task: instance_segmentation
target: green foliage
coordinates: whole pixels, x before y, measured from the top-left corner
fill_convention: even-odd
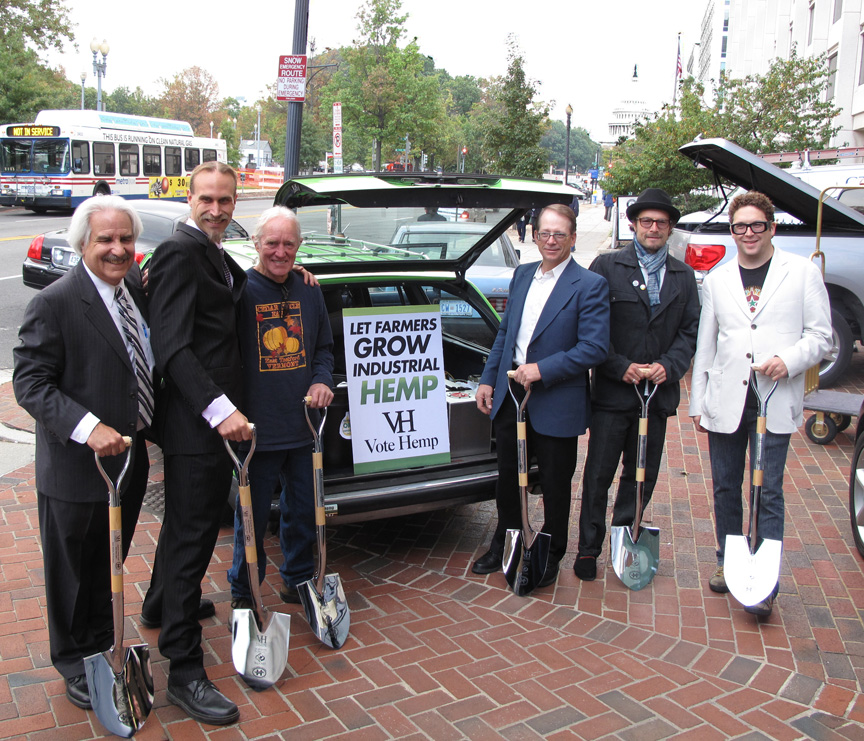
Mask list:
[[[0,122],[28,122],[34,119],[40,109],[80,107],[80,89],[65,79],[61,72],[57,72],[42,64],[36,52],[26,47],[23,36],[4,34],[4,42],[0,47]]]
[[[508,71],[506,77],[493,85],[492,92],[493,104],[487,107],[487,114],[484,118],[485,130],[483,145],[484,156],[490,168],[495,172],[506,175],[530,177],[538,177],[546,170],[547,154],[539,144],[545,130],[549,106],[535,102],[536,84],[527,78],[524,71],[524,59],[516,44],[515,37],[511,35],[508,40]]]
[[[589,169],[593,164],[600,145],[592,141],[587,131],[582,127],[575,127],[571,125],[570,138],[570,170],[583,172]],[[546,131],[540,141],[540,146],[547,152],[548,162],[558,169],[563,169],[565,165],[566,153],[566,124],[562,121],[550,121]]]
[[[66,41],[74,43],[74,37],[68,15],[69,10],[63,0],[1,0],[0,5],[0,47],[7,48],[20,42],[43,51],[53,47],[62,51]]]
[[[741,79],[723,79],[710,102],[706,103],[703,85],[688,77],[680,83],[678,101],[675,107],[666,107],[650,119],[637,123],[633,137],[618,144],[610,153],[610,166],[600,186],[614,193],[638,193],[649,186],[663,188],[672,196],[680,196],[684,210],[699,210],[703,194],[698,191],[712,185],[711,175],[705,170],[696,169],[689,160],[678,153],[680,147],[698,136],[726,138],[755,153],[789,150],[825,148],[839,129],[833,122],[839,110],[833,103],[824,101],[828,73],[825,57],[801,58],[794,48],[788,60],[775,59],[765,75],[751,75]]]
[[[220,101],[218,84],[209,72],[196,65],[181,71],[170,80],[160,79],[163,89],[160,101],[164,117],[188,122],[198,136],[210,136],[210,122],[219,123],[221,116],[217,117],[215,113],[220,112]]]

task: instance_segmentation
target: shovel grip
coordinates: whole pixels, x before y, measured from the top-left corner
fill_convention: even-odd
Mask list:
[[[257,565],[257,550],[254,535],[254,525],[252,512],[251,493],[251,488],[249,485],[239,486],[239,498],[243,523],[244,541],[245,552],[247,563],[253,565]]]
[[[326,511],[324,507],[315,507],[315,522],[316,526],[326,526]]]
[[[117,507],[109,506],[110,549],[111,569],[111,587],[112,593],[123,593],[123,566],[122,543],[122,524],[121,507]]]
[[[313,470],[317,472],[323,470],[323,451],[313,452]]]

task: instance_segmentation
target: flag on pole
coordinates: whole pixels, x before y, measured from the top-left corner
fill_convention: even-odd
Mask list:
[[[678,38],[678,51],[677,56],[676,79],[681,78],[683,73],[682,63],[681,56],[681,35],[679,31]]]

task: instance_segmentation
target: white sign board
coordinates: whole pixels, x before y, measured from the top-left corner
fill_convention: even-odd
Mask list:
[[[630,223],[626,215],[626,208],[637,200],[637,195],[628,195],[626,196],[619,196],[616,198],[617,222],[617,234],[615,239],[620,242],[630,241],[633,237],[633,233],[630,226]]]
[[[334,173],[343,173],[342,148],[342,116],[341,103],[337,102],[333,104],[333,134],[332,139],[333,143]]]
[[[280,55],[279,60],[279,67],[277,79],[277,100],[297,102],[303,102],[305,98],[305,91],[307,67],[307,55]]]
[[[343,319],[354,470],[356,474],[446,463],[450,461],[449,427],[444,380],[440,312],[437,306],[398,306],[386,308],[344,309]]]

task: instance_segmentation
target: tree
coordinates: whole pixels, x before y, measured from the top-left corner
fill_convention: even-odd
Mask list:
[[[74,38],[66,6],[64,0],[1,0],[0,9],[0,47],[5,48],[20,41],[37,49],[44,51],[52,47],[62,51],[64,44],[68,41],[74,43]]]
[[[198,136],[210,136],[210,121],[219,124],[225,115],[221,108],[218,85],[214,78],[205,70],[197,66],[193,66],[182,71],[170,81],[163,79],[158,80],[164,87],[160,100],[165,117],[188,122]]]
[[[19,35],[4,34],[4,42],[0,47],[0,119],[4,122],[23,122],[32,121],[39,110],[57,108],[77,107],[80,103],[72,96],[80,94],[79,89],[66,79],[62,72],[53,70],[42,64],[35,50],[26,47],[24,39]]]
[[[404,34],[404,22],[408,15],[399,15],[402,0],[367,0],[358,13],[358,30],[361,35],[361,44],[340,50],[344,62],[322,92],[321,102],[324,107],[337,101],[342,103],[344,143],[356,146],[360,152],[372,150],[373,169],[380,169],[383,154],[395,158],[398,149],[403,149],[406,135],[419,148],[436,147],[436,130],[446,116],[436,76],[428,74],[429,59],[421,55],[415,39],[402,48],[397,45]]]
[[[484,140],[484,153],[490,167],[500,174],[529,177],[539,177],[546,168],[546,153],[539,145],[545,129],[549,106],[535,102],[536,84],[527,78],[524,71],[524,60],[512,34],[508,41],[508,71],[506,77],[493,87],[493,105],[488,107],[486,119],[487,128]]]
[[[159,100],[146,95],[139,86],[133,92],[127,87],[121,86],[114,89],[110,94],[104,95],[105,109],[113,112],[144,116],[159,116],[161,112]]]
[[[570,138],[570,164],[571,170],[582,171],[589,169],[593,163],[597,152],[600,148],[599,144],[592,141],[588,132],[582,127],[571,127]],[[566,123],[561,121],[551,121],[546,131],[540,141],[540,145],[547,153],[548,160],[554,167],[564,169],[566,157]]]
[[[691,162],[677,153],[680,147],[697,136],[726,138],[757,154],[787,149],[824,148],[839,130],[832,121],[840,110],[832,103],[824,101],[827,82],[827,63],[824,57],[800,58],[794,48],[788,60],[775,60],[765,75],[751,75],[741,79],[723,79],[710,102],[705,102],[704,86],[690,77],[680,83],[678,102],[675,107],[666,107],[647,121],[636,122],[634,137],[615,147],[610,154],[610,166],[601,186],[615,193],[637,193],[648,187],[662,187],[685,208],[699,207],[701,198],[696,191],[713,183],[707,171],[694,168]]]

